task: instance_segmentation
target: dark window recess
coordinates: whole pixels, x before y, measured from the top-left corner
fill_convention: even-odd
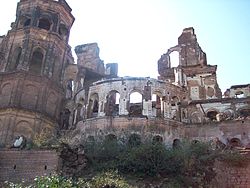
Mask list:
[[[42,64],[43,58],[43,54],[39,51],[35,51],[33,54],[30,65],[29,70],[34,73],[39,74],[41,73]]]
[[[27,19],[24,23],[24,27],[30,26],[31,20],[32,19]]]
[[[50,30],[50,27],[51,25],[48,19],[45,19],[43,18],[39,20],[39,22],[38,27],[42,29],[49,30]]]

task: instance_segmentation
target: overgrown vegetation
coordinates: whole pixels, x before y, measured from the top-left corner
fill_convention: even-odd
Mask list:
[[[195,185],[205,186],[214,178],[215,174],[213,170],[213,165],[218,153],[216,150],[212,150],[208,144],[199,142],[195,143],[185,142],[180,146],[175,148],[167,148],[159,142],[153,142],[141,143],[135,138],[135,142],[130,142],[126,145],[120,143],[113,139],[110,140],[105,140],[102,142],[87,142],[85,145],[85,154],[89,161],[89,165],[86,173],[90,174],[90,172],[98,172],[112,169],[117,170],[124,175],[132,175],[141,178],[151,178],[155,177],[168,178],[169,182],[177,184],[177,183],[181,186],[197,186]]]
[[[220,153],[220,157],[219,160],[220,160],[229,165],[229,166],[238,167],[244,167],[249,164],[250,160],[250,158],[247,156],[243,156],[245,155],[240,154],[240,152],[236,150],[227,150],[225,151],[224,151]]]
[[[98,175],[89,180],[81,179],[76,180],[63,178],[63,177],[56,175],[47,176],[43,177],[39,177],[35,179],[33,184],[29,185],[25,185],[24,183],[20,183],[16,184],[15,183],[5,182],[5,184],[6,188],[134,188],[126,182],[121,176],[119,176],[117,172],[113,171],[109,171],[107,172],[98,174]]]
[[[82,172],[82,177],[77,180],[67,179],[57,175],[46,177],[40,177],[36,179],[34,184],[29,187],[48,187],[55,188],[60,187],[71,188],[130,188],[132,184],[138,187],[146,187],[145,184],[140,185],[141,182],[156,182],[157,187],[205,187],[209,187],[211,182],[215,178],[214,164],[215,160],[220,160],[236,167],[240,167],[249,162],[249,159],[244,157],[237,152],[232,150],[224,150],[216,149],[208,143],[198,142],[193,142],[185,141],[181,143],[179,142],[172,147],[167,147],[159,141],[147,142],[143,142],[135,135],[125,143],[117,141],[115,137],[108,137],[101,141],[96,141],[92,139],[84,143],[84,147],[85,155],[88,161],[87,166]],[[8,187],[15,187],[22,188],[22,185],[8,183]],[[120,175],[129,180],[129,183],[123,179]],[[83,177],[87,179],[80,179]]]

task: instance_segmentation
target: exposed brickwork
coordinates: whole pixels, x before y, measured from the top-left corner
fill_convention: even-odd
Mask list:
[[[70,30],[74,21],[71,9],[65,0],[20,0],[17,6],[16,18],[6,36],[0,37],[0,146],[7,146],[13,143],[13,138],[18,135],[23,135],[31,141],[37,133],[46,132],[55,133],[55,128],[66,129],[75,129],[73,139],[81,141],[91,136],[95,138],[101,138],[107,135],[112,134],[121,139],[127,139],[133,133],[139,134],[144,139],[152,139],[156,136],[160,136],[166,145],[171,145],[175,139],[185,139],[209,141],[215,139],[226,144],[236,143],[244,147],[250,144],[250,89],[249,84],[233,86],[226,91],[223,98],[218,84],[216,75],[217,65],[208,65],[206,54],[199,45],[195,32],[192,27],[184,29],[178,39],[178,44],[168,49],[166,53],[162,55],[158,62],[159,79],[135,77],[117,77],[118,65],[114,63],[104,65],[104,61],[99,57],[99,48],[96,42],[76,46],[77,64],[74,63],[70,47],[68,43]],[[36,175],[41,175],[55,171],[58,161],[56,152],[50,151],[28,151],[2,150],[0,154],[0,178],[14,181],[23,178],[31,179]],[[226,185],[243,181],[246,186],[245,175],[241,181],[233,177],[246,171],[237,170],[230,173],[224,174],[230,181],[225,179]],[[179,53],[179,63],[176,67],[172,67],[170,55],[173,51]],[[134,103],[131,97],[135,92],[140,100]],[[65,163],[67,168],[71,175],[75,173],[71,166]],[[84,158],[80,159],[83,168]]]
[[[217,162],[215,168],[217,174],[215,179],[214,183],[216,187],[227,188],[249,188],[250,186],[250,165],[243,167],[234,167],[222,162]]]
[[[75,63],[71,52],[71,48],[68,43],[70,30],[74,20],[71,10],[65,0],[54,1],[42,0],[38,1],[28,0],[21,0],[17,5],[16,14],[16,18],[6,36],[3,36],[0,41],[0,121],[0,142],[5,145],[9,145],[14,137],[21,134],[30,139],[36,134],[46,129],[53,133],[58,124],[61,117],[60,113],[63,109],[63,103],[65,99],[69,78],[64,77],[64,73],[68,65]]]
[[[29,151],[7,150],[0,150],[0,182],[7,181],[16,182],[22,180],[32,181],[36,176],[39,176],[48,175],[57,171],[59,159],[58,154],[54,151],[33,150]]]

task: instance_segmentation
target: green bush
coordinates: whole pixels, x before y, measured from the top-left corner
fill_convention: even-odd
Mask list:
[[[208,144],[200,142],[184,142],[178,147],[174,149],[170,148],[166,148],[162,143],[153,143],[149,142],[137,144],[120,145],[116,140],[107,140],[103,142],[92,142],[85,145],[86,151],[85,149],[86,155],[90,162],[89,169],[95,169],[95,171],[101,171],[111,169],[116,169],[125,175],[132,175],[136,177],[141,177],[145,178],[150,177],[167,177],[171,179],[176,179],[178,176],[178,182],[183,185],[204,185],[209,183],[215,176],[213,169],[214,162],[219,153],[215,150],[211,150]]]
[[[141,176],[154,176],[166,173],[170,174],[171,173],[178,173],[179,171],[179,165],[182,163],[176,163],[172,160],[177,160],[174,158],[174,154],[172,151],[168,150],[161,144],[157,144],[147,143],[148,144],[143,144],[138,147],[128,148],[123,154],[120,158],[120,162],[118,166],[118,168],[121,172],[133,174]]]
[[[227,150],[229,151],[225,151],[221,153],[220,160],[231,166],[239,167],[243,167],[247,165],[250,161],[250,158],[246,156],[244,156],[241,154],[236,150]]]
[[[51,187],[55,188],[59,187],[90,188],[106,188],[111,187],[116,188],[131,187],[116,173],[119,172],[126,176],[137,178],[149,179],[153,178],[162,180],[164,178],[164,187],[208,187],[210,181],[215,177],[215,173],[213,169],[214,161],[222,154],[216,150],[212,150],[209,144],[198,142],[182,142],[177,148],[167,148],[160,142],[155,143],[147,142],[141,143],[137,142],[128,145],[119,143],[116,139],[106,139],[101,142],[90,141],[84,144],[85,148],[85,154],[88,160],[88,168],[84,170],[84,174],[91,178],[87,181],[81,179],[74,181],[58,176],[40,177],[35,180],[35,187]],[[100,174],[95,177],[94,174]],[[231,161],[235,158],[230,158]],[[224,158],[225,161],[228,158]]]
[[[108,171],[100,174],[93,178],[92,179],[88,185],[88,188],[132,188],[132,186],[127,183],[122,177],[118,175],[117,170],[116,172],[112,171]]]

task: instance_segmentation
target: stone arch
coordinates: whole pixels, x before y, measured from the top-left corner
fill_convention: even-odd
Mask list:
[[[173,142],[172,147],[176,149],[176,148],[180,148],[181,146],[181,140],[176,138],[176,139],[173,140]]]
[[[237,90],[235,93],[235,98],[241,98],[245,97],[245,95],[244,91],[240,90]]]
[[[134,147],[140,145],[141,143],[141,136],[138,134],[134,133],[130,135],[128,139],[128,144],[130,147]]]
[[[175,68],[178,67],[180,62],[179,63],[180,55],[178,50],[174,50],[170,52],[169,55],[169,63],[171,68]]]
[[[43,61],[44,57],[44,52],[41,48],[37,47],[39,48],[35,48],[33,51],[31,60],[29,68],[30,71],[36,74],[41,74],[42,70]]]
[[[87,117],[90,118],[96,117],[98,116],[99,108],[99,97],[97,93],[94,93],[90,95],[88,104]]]
[[[238,138],[233,138],[229,140],[229,145],[232,147],[238,147],[242,146],[241,140]]]
[[[27,138],[31,138],[33,134],[33,130],[31,124],[27,121],[19,121],[16,125],[15,127],[14,134],[15,137],[18,136],[22,135]]]
[[[209,109],[208,111],[207,109],[206,116],[207,117],[208,117],[210,121],[217,121],[217,117],[216,119],[217,114],[219,114],[219,112],[215,109]]]
[[[151,99],[152,103],[152,112],[153,116],[158,117],[163,117],[164,112],[163,103],[163,97],[161,92],[157,91],[155,91],[155,93],[154,91]]]
[[[12,71],[16,69],[20,61],[21,54],[22,52],[22,48],[20,47],[16,47],[12,55],[12,58],[8,66],[8,71]]]
[[[3,83],[1,88],[0,95],[1,96],[0,99],[0,106],[5,106],[9,104],[10,103],[12,88],[12,84],[9,82],[5,83]]]
[[[118,91],[114,90],[113,90],[111,91],[110,91],[106,97],[106,99],[105,112],[107,116],[112,116],[110,115],[114,116],[119,115],[119,109],[120,97],[120,93]]]
[[[132,116],[141,116],[142,114],[142,101],[143,97],[141,93],[136,90],[135,90],[131,92],[129,96],[129,115]]]
[[[38,22],[38,27],[42,29],[44,29],[48,31],[51,29],[52,22],[50,21],[51,20],[45,17],[41,17]]]
[[[225,117],[226,121],[228,119],[233,119],[235,115],[234,110],[229,108],[225,110],[224,109],[223,113]]]

